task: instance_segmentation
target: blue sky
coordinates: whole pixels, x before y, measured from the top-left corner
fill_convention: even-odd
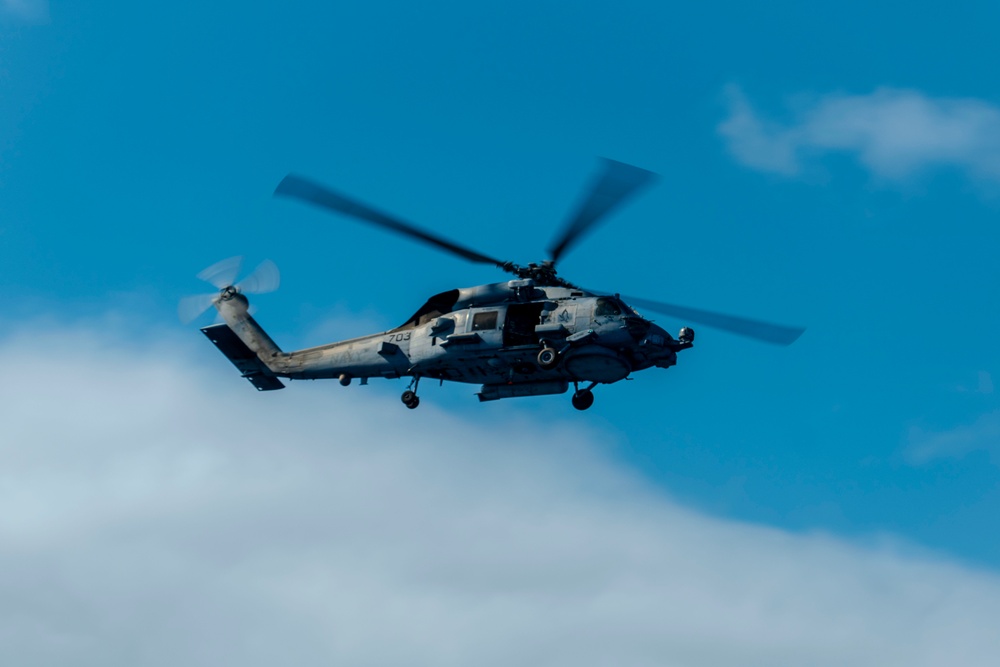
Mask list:
[[[423,401],[469,425],[514,423],[507,436],[514,444],[553,420],[600,450],[608,463],[697,515],[795,535],[823,534],[852,545],[890,544],[990,576],[1000,567],[1000,420],[996,249],[1000,236],[1000,99],[995,73],[1000,8],[994,4],[814,3],[551,3],[331,3],[90,4],[7,0],[0,7],[0,321],[8,332],[47,331],[65,344],[98,329],[139,364],[169,343],[203,378],[216,375],[255,406],[265,404],[192,328],[176,322],[176,301],[202,289],[193,274],[223,257],[271,258],[282,268],[282,290],[256,299],[258,318],[282,347],[293,348],[397,325],[433,292],[502,279],[501,274],[270,195],[288,171],[302,173],[484,252],[520,262],[538,261],[602,155],[660,173],[660,180],[581,243],[562,263],[562,274],[587,286],[808,327],[794,346],[778,349],[698,327],[698,344],[672,370],[641,373],[634,381],[600,389],[594,409],[577,414],[565,396],[479,405],[468,385],[423,388]],[[397,424],[415,417],[398,403],[399,382],[352,389],[351,404]],[[339,406],[342,388],[302,383],[282,392],[280,405]],[[299,410],[300,418],[324,422],[330,415]],[[658,319],[670,331],[689,323]]]

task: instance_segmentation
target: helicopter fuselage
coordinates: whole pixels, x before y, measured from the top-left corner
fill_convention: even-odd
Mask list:
[[[357,379],[364,385],[371,377],[413,378],[401,399],[411,409],[420,404],[416,391],[421,378],[480,384],[479,400],[564,393],[574,384],[573,406],[583,411],[593,405],[593,387],[626,379],[633,373],[653,367],[667,368],[676,364],[677,352],[692,346],[695,332],[685,326],[676,339],[634,310],[618,296],[586,291],[557,274],[558,261],[608,214],[654,179],[652,171],[604,158],[601,169],[548,249],[548,260],[522,265],[485,254],[300,176],[289,173],[275,188],[276,193],[399,235],[476,264],[494,266],[517,279],[444,292],[431,297],[406,323],[389,331],[293,352],[283,352],[249,314],[246,293],[265,293],[278,288],[278,272],[272,261],[265,261],[239,283],[240,258],[223,260],[197,274],[220,293],[185,298],[178,306],[182,320],[189,322],[214,304],[226,323],[201,329],[259,391],[284,388],[280,379],[338,379],[344,386]],[[646,299],[628,299],[645,309],[778,345],[791,345],[805,329]]]
[[[675,364],[677,351],[692,346],[693,333],[686,329],[678,340],[633,310],[617,296],[591,294],[583,290],[558,286],[536,286],[532,280],[516,280],[449,291],[433,296],[405,324],[388,331],[292,352],[282,352],[247,312],[247,298],[238,292],[219,299],[217,306],[229,329],[257,356],[262,366],[255,369],[265,376],[298,380],[335,378],[345,385],[356,379],[365,384],[369,378],[427,378],[483,385],[478,395],[481,401],[566,392],[570,383],[610,384],[626,378],[632,373],[653,367],[667,368]],[[280,388],[281,383],[271,380],[258,389]],[[203,328],[211,339],[218,327]]]

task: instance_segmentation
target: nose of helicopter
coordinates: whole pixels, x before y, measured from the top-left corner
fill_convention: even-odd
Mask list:
[[[655,345],[659,345],[671,348],[677,345],[678,342],[689,342],[682,339],[676,339],[664,329],[660,326],[650,322],[647,330],[644,336],[644,340],[649,341]],[[693,332],[691,332],[691,337],[693,340]],[[682,333],[687,329],[682,329]]]
[[[650,331],[654,328],[658,328],[650,322],[641,317],[631,316],[623,317],[623,323],[628,332],[634,340],[639,341],[645,338]]]

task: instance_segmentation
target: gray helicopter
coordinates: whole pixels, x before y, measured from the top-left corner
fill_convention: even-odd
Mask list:
[[[401,398],[406,408],[415,409],[420,401],[417,392],[421,378],[479,384],[479,401],[566,393],[573,384],[572,406],[582,411],[594,404],[593,388],[627,379],[632,373],[651,368],[668,368],[676,364],[678,352],[693,346],[694,329],[682,327],[676,338],[635,310],[633,306],[779,345],[791,345],[805,330],[697,309],[585,289],[557,276],[556,266],[567,250],[613,209],[654,179],[653,172],[605,158],[601,170],[549,250],[551,260],[521,266],[478,253],[291,173],[277,187],[274,195],[293,198],[398,233],[476,263],[491,264],[514,276],[508,281],[446,291],[433,296],[400,326],[384,332],[291,352],[282,351],[250,314],[247,294],[273,291],[279,284],[278,270],[267,260],[241,282],[235,282],[241,266],[238,258],[222,261],[197,275],[217,287],[218,293],[184,299],[179,310],[182,320],[191,320],[214,305],[224,322],[200,329],[259,391],[277,390],[285,386],[280,379],[337,379],[345,387],[356,379],[363,385],[371,378],[412,378]]]

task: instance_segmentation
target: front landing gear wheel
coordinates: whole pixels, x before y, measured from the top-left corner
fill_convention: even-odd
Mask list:
[[[544,347],[537,356],[538,365],[545,370],[549,370],[555,367],[558,363],[558,353],[554,348],[548,347]]]
[[[575,392],[572,397],[572,403],[573,407],[581,411],[589,408],[593,405],[594,397],[593,392],[587,389],[583,389]]]
[[[402,393],[401,399],[403,403],[407,408],[411,409],[415,409],[419,404],[419,398],[416,393],[410,390],[407,390]]]

